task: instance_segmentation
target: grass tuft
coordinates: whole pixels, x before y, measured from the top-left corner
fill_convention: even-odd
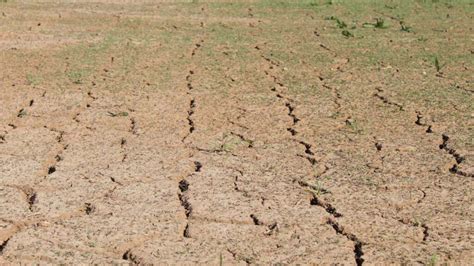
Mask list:
[[[348,30],[344,30],[340,33],[343,33],[341,34],[347,38],[354,37],[354,35],[350,32]]]
[[[436,69],[437,72],[440,72],[441,70],[445,65],[446,64],[441,64],[437,56],[435,56],[434,59],[434,65]]]
[[[385,24],[385,22],[383,18],[376,18],[374,23],[370,23],[370,22],[363,23],[363,27],[370,28],[372,28],[385,29],[389,27]]]
[[[406,25],[403,21],[400,21],[401,30],[400,28],[400,30],[404,32],[411,32],[411,27]]]

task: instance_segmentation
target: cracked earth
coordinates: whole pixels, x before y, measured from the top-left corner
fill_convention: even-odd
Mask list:
[[[425,3],[414,1],[407,6],[378,3],[365,5],[255,1],[240,3],[168,3],[109,1],[93,4],[80,1],[57,3],[6,1],[0,3],[0,263],[81,264],[340,264],[352,265],[411,264],[470,264],[474,259],[474,196],[474,113],[472,4]],[[384,18],[387,28],[364,27],[376,17]],[[440,57],[441,67],[433,65],[433,56]],[[400,31],[400,24],[413,27],[412,31]],[[341,34],[342,29],[350,30],[353,37]]]

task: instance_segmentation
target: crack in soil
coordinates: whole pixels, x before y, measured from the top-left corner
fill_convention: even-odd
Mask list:
[[[56,224],[63,221],[66,221],[73,218],[77,218],[83,216],[83,211],[75,211],[71,212],[67,212],[59,215],[55,217],[47,219],[43,217],[32,217],[32,219],[28,219],[24,221],[20,221],[18,222],[1,219],[10,223],[13,227],[9,232],[6,237],[3,235],[3,241],[0,245],[0,256],[3,255],[5,249],[12,237],[18,233],[31,227],[48,227],[49,225]]]
[[[474,173],[468,173],[463,171],[459,169],[459,165],[463,162],[465,161],[465,157],[457,152],[454,148],[449,147],[448,144],[450,138],[447,134],[442,134],[442,144],[439,145],[439,148],[449,153],[454,158],[456,162],[449,170],[451,173],[467,177],[474,177]]]
[[[125,162],[125,161],[128,157],[128,155],[126,151],[126,146],[127,142],[125,138],[121,138],[120,145],[120,147],[122,151],[123,155],[121,161],[122,163]]]
[[[229,248],[227,248],[227,251],[231,254],[235,261],[242,261],[249,265],[253,262],[253,260],[252,258],[244,257],[238,254],[236,253],[238,252],[233,251]]]
[[[288,129],[291,132],[290,129],[293,129],[300,120],[293,112],[294,112],[295,108],[290,102],[286,102],[285,105],[288,109],[288,117],[289,115],[292,119],[292,123],[293,121],[292,127]],[[292,132],[292,136],[293,135],[296,135],[296,132],[295,130],[295,134]]]
[[[251,214],[250,217],[252,220],[254,225],[259,226],[266,226],[267,228],[264,234],[268,236],[272,235],[274,232],[278,232],[279,231],[279,227],[277,222],[274,222],[270,224],[268,224],[260,220],[255,214]]]
[[[56,170],[57,163],[63,160],[62,156],[61,155],[68,147],[68,145],[64,144],[64,136],[65,132],[64,131],[60,131],[53,128],[49,128],[45,126],[45,128],[49,129],[49,130],[58,134],[58,137],[57,135],[56,140],[60,148],[56,155],[54,157],[54,162],[52,165],[48,166],[47,175],[50,175],[54,173],[57,169]]]
[[[182,179],[179,183],[178,187],[180,191],[179,196],[178,194],[182,207],[184,208],[186,217],[188,217],[191,215],[192,211],[192,207],[188,200],[188,199],[185,193],[188,191],[189,187],[189,183],[186,179]]]
[[[462,86],[458,84],[456,84],[452,86],[454,86],[454,87],[462,90],[468,93],[470,93],[474,94],[474,90],[471,90]]]
[[[9,237],[0,244],[0,256],[3,255],[4,250],[6,247],[11,238],[12,237]]]
[[[37,193],[35,191],[31,191],[26,194],[27,202],[29,206],[29,210],[32,211],[33,211],[34,205],[37,201]]]
[[[419,204],[426,198],[427,194],[424,190],[420,189],[417,189],[422,192],[423,196],[416,202]]]
[[[25,196],[25,200],[27,203],[29,207],[27,208],[31,211],[33,211],[34,204],[37,202],[37,195],[36,191],[32,188],[28,186],[21,186],[14,185],[10,186],[7,186],[16,189],[22,192]]]
[[[72,119],[77,123],[80,123],[81,122],[79,118],[80,114],[80,112],[79,112],[75,114]]]
[[[305,152],[307,155],[314,156],[314,152],[312,152],[311,147],[312,149],[312,145],[304,141],[300,141],[302,140],[298,141],[297,142],[305,147]]]
[[[425,242],[428,240],[429,236],[429,227],[424,223],[415,222],[407,219],[398,219],[397,221],[403,224],[411,226],[422,229],[423,235],[422,241]]]
[[[291,118],[292,122],[291,126],[287,128],[287,130],[292,136],[296,136],[299,132],[294,128],[296,125],[300,120],[294,113],[295,107],[290,103],[294,101],[290,98],[285,96],[280,92],[277,91],[276,87],[272,87],[271,90],[272,92],[276,92],[275,96],[277,97],[275,98],[286,100],[285,106],[287,107],[288,111],[287,115]],[[264,72],[266,76],[270,77],[276,85],[281,86],[279,87],[285,88],[284,84],[280,81],[278,77],[265,70]],[[274,61],[269,58],[262,55],[262,56],[266,61],[270,63],[269,69],[273,69],[275,65],[275,67],[279,67],[279,63],[274,62]]]
[[[309,163],[313,166],[315,166],[317,164],[317,160],[311,156],[309,155],[307,155],[297,154],[297,156],[305,159],[308,160]]]
[[[446,134],[442,134],[442,142],[439,146],[440,149],[445,151],[453,157],[456,163],[449,169],[449,172],[455,174],[462,176],[469,177],[474,177],[474,173],[470,173],[463,171],[459,169],[459,165],[465,161],[465,156],[462,155],[456,151],[456,149],[449,147],[448,144],[450,137]],[[419,111],[416,111],[416,119],[415,124],[419,126],[425,126],[427,127],[425,131],[427,133],[433,133],[432,126],[424,122],[424,118],[423,114]]]
[[[243,196],[245,197],[249,197],[248,191],[241,189],[238,184],[239,180],[239,175],[242,176],[244,176],[244,174],[242,170],[240,169],[231,167],[230,169],[231,169],[237,172],[239,174],[234,176],[234,181],[233,183],[235,192],[236,191],[242,193]]]
[[[190,177],[194,174],[200,172],[203,166],[199,161],[193,161],[194,167],[193,172],[182,178],[178,183],[178,198],[182,207],[183,207],[186,218],[186,225],[184,229],[182,234],[184,238],[191,238],[190,229],[189,219],[192,213],[193,209],[188,197],[188,192],[190,185],[186,178]],[[196,98],[191,94],[194,89],[192,82],[193,77],[195,74],[194,70],[189,70],[189,73],[185,76],[187,90],[187,94],[191,96],[189,102],[189,106],[187,111],[187,115],[186,119],[188,123],[188,133],[182,138],[182,142],[186,147],[186,140],[195,130],[195,123],[193,119],[193,114],[195,113],[196,105]],[[197,51],[202,45],[204,41],[202,38],[198,43],[195,44],[191,52],[191,58],[195,55]]]
[[[202,167],[202,165],[199,161],[195,161],[194,163],[195,167],[195,172],[200,172]]]
[[[192,48],[191,56],[194,56],[198,50],[202,45],[204,41],[202,38],[198,43],[195,44],[193,50]]]
[[[326,84],[322,84],[323,87],[329,90],[330,90],[333,95],[333,100],[335,107],[336,111],[335,113],[336,115],[339,114],[342,107],[342,105],[340,102],[342,99],[342,97],[339,91],[339,89],[335,88],[332,87]]]
[[[193,98],[190,100],[189,107],[187,113],[188,114],[186,120],[187,118],[189,129],[188,133],[182,140],[183,143],[194,131],[195,129],[195,124],[193,119],[192,118],[192,117],[195,112],[196,104],[195,98]]]
[[[190,70],[188,75],[187,75],[185,79],[186,79],[187,83],[186,85],[188,89],[188,95],[192,89],[193,91],[193,86],[191,81],[192,79],[192,75],[194,75],[194,71],[192,70]]]
[[[337,212],[336,208],[331,205],[331,204],[320,199],[313,193],[313,197],[310,201],[310,205],[322,207],[326,212],[336,218],[342,217],[343,216],[341,213]]]
[[[130,127],[129,132],[134,135],[138,136],[139,135],[137,129],[137,123],[135,119],[135,118],[131,117],[133,118],[130,118]]]
[[[423,227],[423,241],[427,241],[427,240],[429,236],[429,228],[426,224],[422,224],[421,227]]]
[[[264,223],[260,221],[256,215],[252,214],[251,213],[250,217],[252,220],[255,226],[256,225],[264,225]]]
[[[85,203],[84,206],[84,210],[85,214],[89,215],[94,212],[96,208],[95,207],[92,203]]]
[[[404,111],[404,107],[400,104],[397,103],[390,100],[385,96],[380,94],[381,93],[384,91],[380,88],[376,88],[377,92],[373,94],[374,97],[380,100],[385,104],[396,107],[401,111]]]
[[[122,258],[124,260],[128,261],[133,265],[137,265],[141,264],[141,259],[135,255],[131,252],[131,249],[129,249],[123,253]]]
[[[254,141],[243,136],[242,134],[236,133],[232,131],[231,130],[230,134],[236,136],[243,142],[247,143],[247,147],[249,148],[253,148],[253,145]]]
[[[12,121],[6,125],[8,126],[12,129],[16,129],[17,127],[15,124],[16,119],[21,118],[27,115],[27,107],[22,107],[24,108],[20,108],[20,109],[17,113],[14,118],[11,119]],[[6,142],[5,137],[5,136],[9,134],[9,132],[5,130],[3,135],[0,135],[0,144]],[[32,99],[28,102],[27,106],[29,107],[33,106],[34,102],[35,102],[34,99]]]
[[[189,183],[186,178],[184,178],[179,181],[178,186],[179,190],[178,197],[183,208],[186,216],[187,222],[187,223],[184,230],[183,231],[183,235],[186,239],[191,237],[189,231],[189,219],[192,213],[193,209],[188,197],[187,192],[189,189],[190,184]],[[189,177],[196,173],[200,172],[203,166],[199,161],[195,161],[193,162],[194,166],[194,172],[188,175],[188,177]]]
[[[239,123],[235,122],[228,118],[227,117],[227,121],[231,124],[238,127],[248,130],[249,130],[249,128]]]
[[[90,98],[94,101],[98,99],[98,97],[94,96],[92,92],[90,90],[87,94],[89,98]]]
[[[90,91],[87,92],[87,97],[91,100],[86,100],[86,108],[90,108],[92,103],[98,99],[98,97],[94,96],[92,92]],[[76,123],[80,123],[82,121],[79,118],[79,117],[84,110],[83,108],[82,110],[76,113],[72,118],[72,120],[76,122]]]
[[[121,186],[123,186],[123,184],[115,179],[114,177],[109,177],[109,178],[112,182],[117,184]]]
[[[42,172],[43,179],[39,180],[40,181],[35,182],[34,186],[38,185],[48,176],[56,172],[57,170],[57,163],[63,160],[61,155],[68,147],[68,145],[64,144],[64,136],[65,132],[44,126],[48,129],[58,135],[56,137],[56,141],[59,148],[56,154],[52,159],[54,163],[50,163],[46,168],[46,173]],[[28,188],[24,189],[20,189],[25,193],[30,211],[34,211],[35,205],[38,201],[38,196],[36,192],[35,192],[33,188]],[[50,160],[46,160],[46,164],[50,162]]]
[[[354,234],[346,232],[337,222],[335,219],[342,216],[332,205],[319,199],[315,193],[312,193],[314,197],[310,200],[310,204],[318,206],[324,209],[330,216],[327,222],[335,231],[338,234],[344,235],[346,238],[354,243],[354,256],[356,263],[358,266],[362,265],[364,261],[362,248],[363,244]],[[288,115],[292,118],[293,122],[292,126],[295,126],[300,120],[293,113],[295,107],[291,104],[292,100],[278,93],[279,97],[287,100],[285,104],[288,109]],[[312,167],[317,163],[316,159],[312,156],[314,155],[310,148],[312,147],[305,141],[299,143],[305,147],[306,156],[299,156],[305,158],[310,161]],[[342,98],[338,91],[326,85],[322,85],[331,90],[336,94],[335,103],[338,110],[342,107],[338,101]],[[268,71],[264,71],[267,76],[272,78],[275,83],[284,88],[284,86],[275,75],[271,75]],[[262,55],[265,60],[270,63],[269,69],[280,66],[280,64]],[[294,136],[298,133],[292,127],[286,129]],[[301,181],[297,183],[304,187],[310,185]],[[254,223],[260,221],[253,219],[257,217],[252,217]],[[277,92],[276,88],[274,87],[270,90]],[[260,47],[256,46],[257,51],[262,49]]]
[[[416,125],[421,126],[425,126],[427,127],[425,131],[427,133],[433,133],[432,126],[433,125],[426,124],[426,123],[422,121],[424,121],[424,117],[421,112],[417,111],[416,110],[416,115],[417,117],[415,123]]]
[[[189,107],[187,111],[187,116],[186,118],[188,122],[189,130],[188,128],[188,133],[183,137],[182,142],[184,143],[187,138],[193,133],[195,129],[195,125],[194,121],[192,117],[195,112],[196,105],[196,101],[195,97],[192,97],[189,103]],[[190,95],[192,90],[193,90],[193,86],[191,81],[194,74],[194,70],[190,70],[188,75],[186,77],[187,82],[188,80],[187,86],[188,90],[187,94]]]
[[[364,254],[362,249],[363,245],[363,244],[354,234],[346,232],[342,226],[340,226],[338,222],[334,219],[329,218],[326,223],[331,226],[336,232],[338,234],[345,236],[346,238],[354,243],[354,255],[356,263],[356,265],[360,266],[363,265],[364,260],[363,257]]]
[[[244,190],[240,188],[237,182],[239,181],[238,178],[238,176],[235,176],[233,184],[234,186],[234,191],[240,192],[245,197],[249,197],[248,191]]]
[[[234,156],[238,156],[233,153],[229,151],[224,149],[222,144],[219,148],[209,149],[197,147],[193,147],[191,148],[200,152],[207,153],[222,154],[226,153],[231,155]]]

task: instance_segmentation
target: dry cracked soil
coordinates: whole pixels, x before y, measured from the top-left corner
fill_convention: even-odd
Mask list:
[[[185,2],[133,1],[1,1],[0,6],[0,264],[304,264],[383,265],[387,264],[468,265],[474,261],[474,218],[473,205],[474,171],[473,2],[469,1],[193,1]]]

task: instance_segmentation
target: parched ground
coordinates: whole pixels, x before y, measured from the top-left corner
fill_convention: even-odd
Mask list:
[[[162,3],[123,1],[92,3],[77,1],[57,3],[3,0],[0,9],[0,263],[81,264],[355,264],[471,264],[474,260],[474,58],[473,3],[469,1],[331,1],[270,1],[231,3]]]

